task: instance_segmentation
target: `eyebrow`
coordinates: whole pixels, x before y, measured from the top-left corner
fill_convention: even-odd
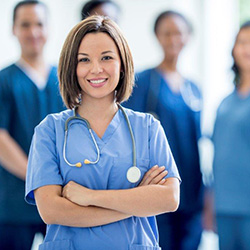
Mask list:
[[[115,52],[108,50],[110,51],[105,51],[100,54],[114,53],[112,54],[116,53]],[[90,56],[88,54],[80,52],[80,53],[77,54],[79,55]]]

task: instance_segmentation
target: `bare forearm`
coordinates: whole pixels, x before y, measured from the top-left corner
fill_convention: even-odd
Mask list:
[[[44,186],[46,187],[39,188],[46,190],[45,193],[40,192],[40,190],[36,191],[36,200],[38,207],[39,212],[42,218],[46,224],[58,224],[67,226],[78,227],[91,227],[103,225],[107,224],[121,220],[131,217],[131,215],[126,214],[116,211],[108,209],[93,206],[85,207],[80,206],[70,201],[63,197],[51,195],[51,194],[47,195],[46,192],[50,192],[50,188],[52,187],[52,195],[53,193],[53,186]]]
[[[171,182],[171,185],[151,185],[139,187],[131,189],[123,190],[106,190],[94,191],[91,205],[102,207],[119,211],[123,213],[127,213],[136,216],[150,216],[166,212],[176,211],[179,203],[179,188],[175,182],[173,186]],[[180,182],[176,179],[175,181]]]
[[[5,169],[19,178],[23,180],[25,180],[27,165],[27,157],[26,155],[20,147],[15,141],[9,134],[6,130],[0,129],[0,158],[1,164]]]

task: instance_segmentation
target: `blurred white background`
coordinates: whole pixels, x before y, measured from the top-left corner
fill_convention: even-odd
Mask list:
[[[162,54],[153,33],[153,26],[155,19],[160,12],[169,9],[177,10],[185,15],[193,25],[194,32],[190,41],[181,57],[179,68],[184,75],[193,80],[198,84],[202,91],[204,99],[204,107],[202,123],[202,128],[204,133],[211,134],[217,107],[224,96],[228,94],[232,89],[232,75],[230,69],[232,63],[231,52],[234,40],[239,24],[239,1],[235,0],[121,0],[115,0],[120,5],[122,12],[119,23],[130,45],[134,57],[136,72],[155,65],[160,62]],[[51,63],[56,65],[58,60],[60,51],[65,38],[70,29],[80,20],[80,15],[81,7],[87,1],[75,0],[43,0],[48,6],[50,14],[50,38],[46,48],[46,57]],[[17,42],[12,34],[12,14],[13,8],[17,2],[16,0],[0,0],[0,28],[1,32],[0,47],[0,69],[11,63],[16,61],[19,56],[19,48]],[[204,232],[201,244],[200,250],[216,250],[218,241],[217,236],[210,232]],[[207,153],[203,153],[206,157],[202,160],[204,169],[212,168],[210,162],[207,158]],[[207,148],[203,147],[203,151],[211,151]],[[39,235],[36,241],[39,242]],[[36,242],[34,248],[36,250]]]

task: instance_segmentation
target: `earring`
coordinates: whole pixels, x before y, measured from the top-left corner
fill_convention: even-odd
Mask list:
[[[81,99],[81,94],[79,94],[78,99],[78,104],[81,105],[82,97]]]
[[[123,79],[125,74],[122,70],[120,73],[120,79]]]

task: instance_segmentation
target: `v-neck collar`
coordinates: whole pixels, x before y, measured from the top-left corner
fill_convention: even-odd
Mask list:
[[[172,91],[172,90],[167,80],[164,76],[162,72],[158,69],[156,68],[151,69],[157,74],[158,74],[161,80],[164,84],[165,86],[172,95],[177,97],[181,97],[181,92],[177,92],[179,93]],[[184,83],[182,84],[185,84],[186,79],[184,79]]]
[[[121,122],[122,118],[123,115],[121,110],[119,108],[118,110],[115,114],[105,131],[103,136],[100,138],[95,132],[92,128],[91,128],[93,135],[94,136],[100,150],[106,145],[111,138],[113,134],[114,134],[116,130],[119,126]],[[76,112],[76,114],[79,118],[81,116]],[[74,111],[73,114],[74,116]]]
[[[52,70],[53,67],[50,67],[46,83],[45,87],[43,89],[39,89],[37,85],[26,73],[22,68],[17,65],[19,64],[14,63],[16,64],[14,64],[17,69],[33,84],[39,91],[43,91],[47,88],[49,80],[51,76]]]
[[[118,127],[121,121],[121,118],[122,114],[120,109],[118,109],[118,110],[114,116],[110,123],[106,129],[103,136],[100,138],[92,129],[93,135],[94,135],[100,149],[100,150],[106,145],[113,135]]]

